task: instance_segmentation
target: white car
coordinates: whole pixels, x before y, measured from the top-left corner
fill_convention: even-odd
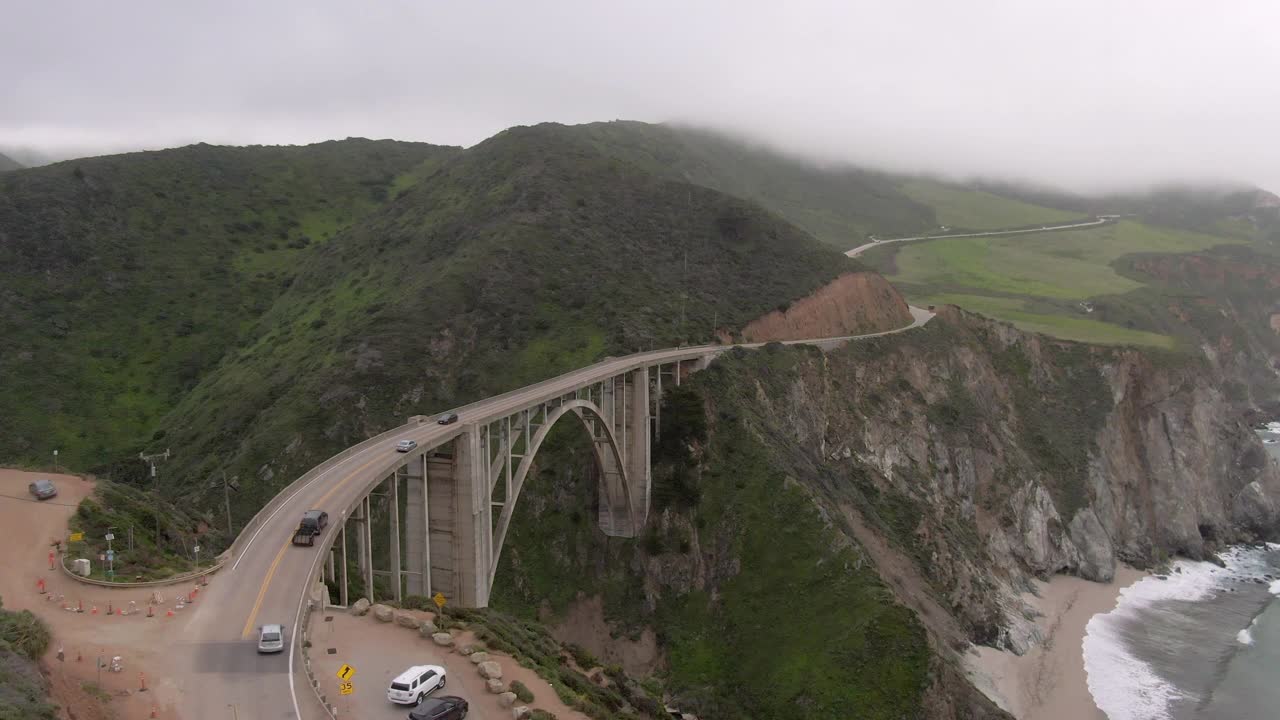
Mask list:
[[[418,444],[412,440],[402,440],[397,443],[396,448],[396,452],[406,453],[416,448]]]
[[[393,679],[387,693],[388,700],[393,703],[408,705],[416,705],[431,692],[446,687],[446,672],[443,667],[436,665],[420,665],[409,668]]]
[[[284,648],[284,635],[282,625],[276,624],[267,624],[260,627],[260,636],[258,644],[258,653],[268,653],[281,652]]]

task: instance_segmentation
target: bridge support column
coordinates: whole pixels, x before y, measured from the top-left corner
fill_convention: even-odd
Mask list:
[[[425,454],[416,458],[406,467],[405,547],[405,561],[404,578],[407,595],[430,595],[429,510],[427,483],[429,458]]]
[[[488,606],[489,574],[492,555],[492,528],[490,519],[489,456],[490,449],[482,434],[487,431],[484,426],[469,426],[455,442],[454,482],[455,520],[453,536],[455,567],[455,603],[462,607],[484,607]]]
[[[344,521],[341,533],[341,561],[340,584],[340,603],[345,607],[349,607],[348,565],[347,532],[347,523]]]
[[[375,602],[375,598],[372,550],[371,515],[371,504],[369,496],[365,496],[361,502],[361,516],[362,520],[359,530],[357,545],[360,567],[365,587],[365,593],[370,602]]]
[[[389,505],[390,518],[389,531],[390,577],[392,584],[392,596],[398,602],[403,599],[403,584],[402,580],[400,519],[399,496],[400,473],[398,469],[387,479],[390,484]]]
[[[651,478],[651,452],[652,436],[650,431],[649,412],[650,407],[648,373],[646,369],[633,371],[631,384],[633,394],[629,406],[630,416],[628,420],[630,427],[624,439],[628,487],[635,516],[634,536],[641,533],[647,519]]]

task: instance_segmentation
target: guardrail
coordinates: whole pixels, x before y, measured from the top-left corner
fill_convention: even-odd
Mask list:
[[[63,553],[58,564],[63,573],[74,580],[81,583],[103,587],[128,589],[129,588],[156,587],[181,583],[209,575],[221,569],[226,562],[226,558],[219,558],[217,562],[208,568],[189,572],[162,579],[149,581],[127,581],[121,582],[100,580],[80,576],[67,567],[65,561],[68,555]]]
[[[341,451],[313,467],[290,484],[276,493],[250,520],[242,529],[230,546],[218,556],[220,563],[233,558],[253,535],[278,508],[292,498],[300,488],[320,474],[328,470],[334,464],[340,462],[365,449],[422,422],[425,416],[414,416],[410,422],[388,430]]]

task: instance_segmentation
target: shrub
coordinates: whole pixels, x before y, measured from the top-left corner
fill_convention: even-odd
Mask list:
[[[532,691],[524,684],[518,680],[513,680],[510,685],[509,690],[513,692],[520,701],[526,704],[532,703],[535,697]]]
[[[11,648],[33,660],[38,660],[46,650],[51,638],[50,630],[42,621],[29,611],[25,610],[18,612],[4,611],[2,599],[0,601],[0,646]]]

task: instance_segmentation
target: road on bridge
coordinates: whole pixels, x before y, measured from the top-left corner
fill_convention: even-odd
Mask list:
[[[296,641],[308,592],[306,583],[317,571],[322,558],[320,543],[313,547],[293,546],[290,541],[304,510],[325,509],[332,519],[326,533],[337,533],[343,522],[343,513],[405,459],[394,448],[399,440],[412,439],[421,447],[437,446],[460,434],[469,422],[526,406],[531,398],[572,392],[575,388],[651,364],[725,352],[735,346],[705,346],[662,350],[611,359],[532,385],[457,409],[459,421],[454,425],[411,424],[369,440],[315,467],[269,504],[259,525],[252,522],[233,546],[234,556],[215,577],[186,623],[184,636],[172,646],[165,666],[166,685],[173,688],[179,716],[188,720],[225,720],[230,717],[271,719],[327,717],[302,670],[302,652]],[[256,654],[256,629],[264,623],[279,623],[285,626],[289,650],[276,656]],[[854,339],[892,334],[924,325],[934,314],[912,307],[913,322],[904,328],[866,335],[791,342],[833,346]],[[765,343],[741,346],[754,349]]]

